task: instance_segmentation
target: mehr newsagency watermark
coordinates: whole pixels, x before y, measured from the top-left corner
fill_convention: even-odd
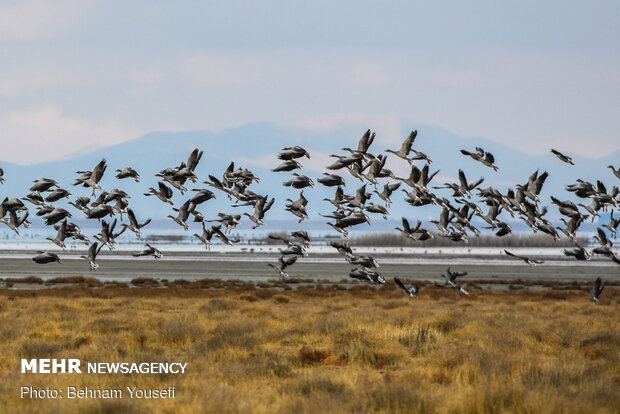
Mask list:
[[[89,362],[85,363],[79,359],[21,359],[21,374],[74,374],[125,375],[137,374],[142,375],[165,374],[177,375],[185,374],[188,364],[187,362]],[[71,385],[60,388],[47,387],[43,388],[21,385],[19,393],[21,399],[119,399],[123,398],[140,399],[174,399],[176,390],[174,386],[159,388],[143,388],[136,386],[127,386],[120,388],[97,388],[85,386],[75,386]]]

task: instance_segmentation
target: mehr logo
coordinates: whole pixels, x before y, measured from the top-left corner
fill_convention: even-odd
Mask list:
[[[42,374],[55,374],[59,373],[63,374],[68,373],[76,373],[81,374],[82,372],[80,368],[81,361],[78,359],[33,359],[29,360],[25,359],[21,359],[21,373],[23,374],[27,373]]]

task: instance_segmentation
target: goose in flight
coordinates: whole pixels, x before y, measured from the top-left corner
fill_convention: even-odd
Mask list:
[[[48,240],[52,242],[61,248],[64,249],[66,248],[64,241],[66,237],[67,222],[66,218],[59,227],[57,231],[57,235],[53,240],[50,236],[45,239]]]
[[[110,225],[104,220],[101,221],[101,232],[93,237],[102,243],[102,245],[106,245],[110,250],[114,250],[115,239],[124,233],[128,226],[125,224],[122,225],[123,229],[117,233],[113,233],[117,223],[116,218]]]
[[[206,229],[205,225],[203,220],[201,223],[203,230],[202,235],[194,234],[194,236],[204,244],[207,251],[209,251],[212,243],[211,240],[214,234],[213,228]]]
[[[122,220],[124,212],[125,214],[126,212],[126,208],[128,207],[129,203],[126,199],[122,198],[118,198],[120,199],[116,199],[116,201],[113,207],[113,212],[120,215],[121,219]]]
[[[578,213],[571,217],[569,221],[567,221],[563,218],[559,219],[565,224],[565,228],[559,228],[559,230],[567,236],[573,242],[577,236],[577,231],[580,226],[585,220],[588,216],[583,216]]]
[[[21,200],[17,198],[14,198],[8,199],[8,197],[4,197],[6,198],[2,201],[2,207],[9,211],[13,211],[18,212],[22,211],[27,210],[27,208]]]
[[[559,241],[560,239],[555,227],[549,222],[545,220],[544,221],[543,223],[536,223],[536,228],[542,232],[552,236],[555,241]]]
[[[538,195],[539,195],[546,180],[549,174],[546,171],[539,175],[537,170],[528,178],[528,182],[524,185],[517,184],[517,189],[525,196],[529,198],[537,203],[540,201]]]
[[[343,188],[339,185],[336,189],[335,194],[333,199],[325,198],[323,198],[323,201],[327,201],[331,204],[338,209],[342,209],[344,208],[343,204],[346,200]]]
[[[66,218],[70,218],[72,217],[71,213],[66,210],[62,208],[53,208],[53,210],[47,213],[45,217],[45,224],[49,226],[57,223]]]
[[[367,156],[368,150],[370,146],[374,141],[376,134],[368,129],[360,139],[358,142],[358,146],[356,150],[351,149],[346,147],[341,149],[349,152],[353,155]]]
[[[401,232],[409,238],[416,241],[422,241],[427,240],[433,238],[432,234],[428,230],[421,227],[421,221],[418,221],[415,226],[416,227],[411,227],[408,221],[405,217],[402,217],[402,228],[397,227],[394,229]]]
[[[215,237],[219,238],[223,243],[228,245],[232,245],[239,242],[239,240],[232,240],[227,237],[221,230],[221,224],[216,226],[212,226],[211,228]]]
[[[308,203],[308,201],[303,194],[303,191],[300,191],[300,196],[297,200],[293,201],[292,199],[286,199],[287,203],[285,205],[285,211],[288,211],[299,218],[299,223],[308,218],[306,207]]]
[[[417,295],[419,291],[419,286],[416,284],[412,284],[411,287],[407,287],[401,280],[395,277],[394,279],[395,285],[399,288],[404,292],[407,297],[413,298],[417,297]]]
[[[495,160],[494,156],[489,152],[487,152],[483,149],[479,147],[475,147],[476,152],[470,152],[466,150],[461,149],[460,152],[464,155],[469,156],[473,159],[479,162],[488,167],[493,168],[494,171],[498,171],[498,167],[494,164]]]
[[[33,181],[34,185],[30,187],[29,191],[33,192],[36,191],[40,192],[44,192],[48,191],[51,187],[55,187],[60,188],[60,185],[55,180],[46,178],[41,178],[41,179]]]
[[[145,196],[155,196],[162,201],[171,205],[173,205],[171,198],[173,197],[173,193],[172,189],[162,182],[158,182],[158,190],[156,190],[152,187],[149,188],[149,193],[144,193]]]
[[[39,251],[37,256],[33,257],[32,259],[35,263],[40,264],[45,264],[55,262],[61,263],[61,261],[58,255],[54,253],[50,252],[47,252]]]
[[[608,239],[604,231],[599,227],[597,229],[597,234],[594,238],[602,247],[606,247],[611,248],[613,245],[612,241]]]
[[[235,215],[226,214],[222,213],[218,213],[218,219],[210,220],[205,220],[208,222],[218,222],[226,226],[226,233],[230,233],[231,230],[235,229],[240,222],[242,216],[237,214]]]
[[[571,157],[569,156],[567,156],[558,151],[554,149],[552,149],[549,151],[559,158],[562,161],[571,165],[574,165],[574,163]]]
[[[338,253],[344,256],[348,262],[352,256],[353,258],[353,252],[349,244],[345,242],[337,241],[331,241],[330,240],[329,245],[337,249]]]
[[[346,186],[344,178],[338,175],[334,174],[324,173],[324,177],[317,179],[318,182],[323,185],[328,187],[339,186]]]
[[[108,215],[112,216],[114,214],[113,207],[106,204],[102,204],[90,209],[88,209],[85,213],[88,219],[97,219],[99,220],[104,217]]]
[[[273,172],[285,172],[292,171],[294,170],[303,168],[301,164],[297,161],[292,159],[284,161],[276,167],[270,170]]]
[[[352,278],[360,280],[383,284],[385,281],[384,277],[379,274],[379,273],[375,271],[371,271],[363,268],[355,268],[350,271],[349,276]]]
[[[129,208],[127,211],[127,215],[129,220],[129,224],[127,227],[127,229],[135,233],[138,238],[142,237],[141,236],[141,229],[147,225],[151,222],[151,218],[150,218],[145,221],[141,223],[139,223],[132,209]]]
[[[604,227],[610,231],[614,236],[615,239],[617,233],[617,229],[620,224],[620,217],[618,218],[614,218],[613,214],[613,210],[610,215],[610,222],[602,226]]]
[[[348,231],[345,229],[365,222],[370,226],[370,218],[360,211],[355,211],[347,216],[340,219],[336,219],[336,224],[328,222],[327,224],[345,237],[348,237]]]
[[[394,178],[403,182],[419,192],[425,195],[430,193],[427,186],[432,180],[439,171],[439,170],[429,174],[429,166],[427,163],[421,170],[414,165],[413,164],[408,178],[402,178],[396,177]],[[407,191],[403,189],[402,191]]]
[[[256,203],[255,201],[254,208],[254,212],[253,216],[248,213],[242,213],[246,216],[255,224],[251,229],[255,229],[260,226],[264,225],[263,219],[266,212],[272,207],[275,200],[273,197],[269,200],[268,196],[261,197]]]
[[[280,280],[281,282],[288,278],[289,276],[285,271],[287,267],[291,266],[297,261],[298,257],[297,255],[289,256],[281,255],[278,260],[278,266],[268,262],[268,265],[278,272],[280,276]]]
[[[428,163],[432,163],[430,159],[426,154],[412,149],[412,146],[417,136],[418,131],[414,129],[403,143],[401,147],[398,151],[388,149],[385,151],[395,155],[402,159],[406,160],[411,165],[413,160],[424,160]],[[414,153],[416,157],[410,158],[409,156],[410,151]]]
[[[458,173],[459,179],[459,184],[453,183],[444,183],[444,186],[436,187],[432,187],[436,189],[443,188],[448,188],[452,189],[454,193],[453,196],[456,197],[464,197],[471,198],[471,191],[475,189],[484,181],[483,176],[473,183],[469,183],[463,170],[459,169]]]
[[[370,256],[351,256],[349,259],[349,263],[362,266],[365,269],[369,270],[373,268],[379,267],[378,263],[375,259]]]
[[[375,203],[371,203],[366,206],[366,211],[367,211],[371,213],[380,214],[382,215],[384,220],[387,220],[389,213],[389,211],[383,205],[373,204]]]
[[[117,169],[116,172],[118,173],[115,178],[120,179],[131,178],[135,180],[135,182],[140,182],[140,176],[136,170],[131,167],[126,167],[123,169]]]
[[[308,187],[314,187],[314,183],[309,177],[295,173],[293,173],[294,178],[288,181],[283,183],[284,186],[291,187],[298,189],[302,189]]]
[[[4,176],[4,172],[2,168],[0,168],[0,184],[4,183],[5,181]]]
[[[278,155],[279,160],[290,160],[298,158],[305,157],[304,156],[310,159],[310,155],[307,150],[299,146],[289,147],[281,149],[283,150]]]
[[[615,176],[620,179],[620,168],[616,169],[611,165],[610,165],[606,168],[610,168]]]
[[[387,208],[391,206],[392,202],[390,198],[391,194],[395,191],[400,187],[401,183],[399,182],[392,184],[388,183],[384,185],[383,191],[380,193],[376,191],[378,190],[374,190],[374,193],[378,195],[386,204]]]
[[[185,168],[184,163],[182,169],[178,170],[168,168],[161,171],[157,174],[155,176],[160,178],[178,190],[183,195],[188,189],[183,185],[189,177],[192,182],[196,180],[196,175],[186,167]]]
[[[103,198],[103,203],[109,203],[116,200],[123,199],[130,199],[131,197],[124,191],[116,188],[107,193]]]
[[[34,191],[21,199],[27,201],[28,201],[34,205],[39,206],[45,205],[45,201],[41,194],[37,191]]]
[[[303,230],[299,230],[297,231],[291,232],[291,236],[300,241],[305,248],[308,248],[311,240],[309,235],[307,231]]]
[[[29,212],[26,212],[24,216],[18,218],[16,210],[9,210],[9,221],[4,216],[4,211],[1,218],[0,216],[0,222],[5,224],[19,236],[19,227],[23,225],[27,228],[30,226],[30,222],[27,219],[29,215]]]
[[[371,198],[372,194],[366,192],[366,183],[357,189],[355,197],[349,199],[347,204],[350,207],[358,208],[362,211],[365,207],[365,202]]]
[[[147,243],[145,246],[146,248],[142,251],[138,253],[134,253],[133,256],[136,257],[153,255],[155,259],[159,259],[163,257],[163,254],[156,248]]]
[[[602,255],[607,257],[612,261],[617,264],[620,264],[620,260],[608,246],[600,246],[593,249],[591,253]]]
[[[61,188],[58,188],[51,192],[45,197],[45,201],[48,202],[52,203],[57,201],[63,198],[68,198],[71,194],[70,192],[66,190]]]
[[[497,224],[496,228],[498,228],[498,231],[494,234],[498,237],[502,237],[508,234],[512,233],[512,229],[510,225],[508,223],[499,221]],[[489,228],[488,226],[487,229]]]
[[[56,208],[50,205],[44,204],[38,207],[37,206],[37,211],[36,215],[40,217],[50,213]]]
[[[575,259],[582,261],[589,261],[591,258],[591,254],[585,249],[578,244],[576,244],[575,243],[576,247],[572,249],[564,249],[563,252],[564,255],[569,256],[575,257]]]
[[[517,255],[512,253],[507,250],[503,250],[507,255],[523,261],[527,264],[531,266],[536,266],[536,265],[544,263],[544,261],[542,260],[537,260],[529,258],[529,257]]]
[[[446,285],[450,287],[452,287],[461,286],[456,284],[456,279],[460,277],[466,276],[469,272],[453,272],[449,266],[446,271],[446,274],[444,274],[440,275],[446,279]]]
[[[393,172],[385,167],[387,159],[386,155],[379,155],[375,157],[375,158],[368,162],[368,164],[362,168],[362,171],[367,170],[369,171],[366,174],[360,173],[361,176],[376,187],[378,178],[394,178]]]
[[[90,246],[88,250],[88,254],[86,256],[84,255],[79,256],[89,261],[90,269],[92,271],[94,271],[99,268],[99,266],[96,262],[96,257],[102,249],[103,245],[98,246],[97,242],[93,242]]]
[[[192,189],[191,191],[197,192],[198,193],[191,198],[191,203],[197,206],[211,199],[215,199],[216,195],[211,191],[207,189]]]
[[[604,283],[600,277],[599,276],[596,280],[592,290],[589,295],[591,300],[592,301],[597,304],[599,303],[599,299],[602,292],[604,288]]]
[[[208,185],[218,190],[225,192],[230,200],[232,197],[239,198],[237,193],[233,190],[226,184],[218,179],[214,176],[212,175],[207,176],[209,177],[210,181],[204,181],[203,183]]]
[[[337,170],[351,166],[354,164],[361,164],[362,159],[364,155],[355,153],[348,156],[343,156],[331,154],[330,157],[337,158],[337,161],[326,167],[329,170]],[[361,171],[358,172],[361,173]]]
[[[96,207],[100,205],[105,204],[104,201],[108,194],[106,191],[102,191],[98,197],[91,203],[90,204],[91,207]]]
[[[169,215],[166,217],[172,219],[176,223],[182,227],[183,227],[186,232],[189,228],[189,226],[186,222],[190,215],[190,211],[196,206],[191,205],[191,200],[187,200],[180,208],[174,208],[172,209],[178,213],[176,217]]]
[[[78,171],[77,173],[82,175],[81,177],[77,178],[73,185],[82,185],[85,187],[91,187],[93,197],[95,194],[95,190],[101,190],[99,183],[103,176],[107,167],[106,160],[102,159],[95,167],[92,171]]]
[[[200,150],[196,147],[192,152],[188,158],[187,162],[186,167],[189,171],[194,172],[197,166],[203,155],[204,151]],[[196,182],[195,178],[192,182]],[[182,167],[177,169],[182,169]]]
[[[269,234],[267,238],[274,240],[278,240],[284,243],[289,247],[294,246],[299,247],[301,251],[305,252],[305,249],[309,247],[309,235],[304,231],[297,231],[291,233],[291,237],[279,235],[280,234]],[[295,254],[294,252],[290,254]]]
[[[279,251],[283,255],[294,255],[306,257],[308,254],[303,246],[299,244],[291,244],[293,243],[289,244],[287,248]]]
[[[81,241],[83,244],[88,245],[90,244],[90,240],[86,236],[82,234],[82,229],[76,224],[71,222],[67,222],[65,233],[66,238],[72,238]],[[58,231],[62,225],[54,225],[54,229]]]

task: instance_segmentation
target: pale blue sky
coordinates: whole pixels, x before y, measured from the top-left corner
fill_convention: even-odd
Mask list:
[[[0,138],[3,148],[0,159],[24,164],[67,157],[71,153],[131,139],[155,130],[216,130],[259,121],[324,129],[350,123],[374,129],[384,141],[400,141],[404,123],[435,124],[464,136],[480,136],[536,154],[554,147],[595,157],[620,149],[620,3],[616,1],[438,1],[434,2],[322,1],[207,2],[197,1],[167,1],[25,0],[0,2]]]

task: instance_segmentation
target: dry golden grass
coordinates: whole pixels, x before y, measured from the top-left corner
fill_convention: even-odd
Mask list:
[[[2,291],[0,297],[0,412],[56,412],[261,413],[381,412],[388,413],[539,413],[575,412],[590,413],[614,413],[620,406],[620,290],[607,288],[599,305],[593,305],[582,291],[482,292],[463,297],[454,292],[426,288],[419,298],[411,300],[393,289],[343,291],[303,288],[294,291],[260,290],[203,290],[182,288],[100,288],[73,287],[28,291]],[[23,375],[18,372],[20,357],[79,358],[84,361],[188,361],[187,375]],[[107,388],[176,386],[175,400],[20,400],[19,385],[64,388],[69,385]]]

